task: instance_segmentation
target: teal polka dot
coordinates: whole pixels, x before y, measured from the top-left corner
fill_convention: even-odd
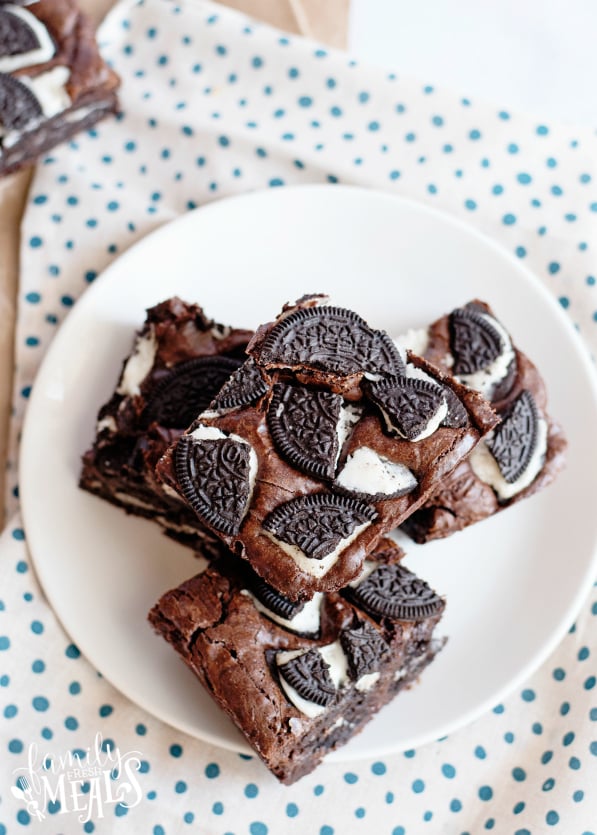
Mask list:
[[[394,793],[390,791],[388,791],[385,796],[385,802],[389,805],[393,803],[395,798]]]
[[[8,749],[10,753],[18,754],[22,752],[24,747],[23,742],[17,738],[10,740],[8,745]]]
[[[442,773],[445,777],[449,779],[453,779],[456,774],[456,770],[453,765],[447,763],[442,765],[441,769]]]
[[[256,784],[250,783],[245,786],[244,793],[246,797],[251,799],[257,797],[259,790]]]
[[[41,237],[37,236],[32,236],[29,241],[29,246],[32,248],[38,248],[42,246],[43,245],[43,241]]]
[[[360,819],[364,817],[365,817],[366,811],[363,807],[358,807],[355,811],[355,816]]]
[[[257,821],[250,823],[249,829],[250,835],[267,835],[268,831],[268,827],[264,823]]]
[[[542,785],[542,790],[545,792],[551,791],[555,785],[555,779],[553,778],[547,778]]]
[[[184,822],[188,824],[189,824],[193,823],[195,815],[191,812],[186,812],[183,817]]]
[[[65,719],[64,725],[67,729],[73,731],[78,729],[79,723],[75,717],[70,716]]]
[[[550,762],[553,757],[553,751],[549,750],[543,753],[541,757],[541,763],[545,765],[546,764]]]
[[[476,747],[474,752],[475,756],[479,759],[485,759],[487,755],[485,750],[482,745],[481,747],[480,745]]]
[[[522,172],[517,175],[517,178],[518,182],[524,185],[528,185],[532,182],[532,178],[529,174],[525,172]]]
[[[13,704],[8,704],[4,709],[3,713],[4,717],[8,719],[12,718],[17,715],[18,711],[18,707]]]
[[[549,130],[547,126],[543,125],[539,125],[536,129],[536,131],[537,135],[542,136],[546,136],[549,132]]]
[[[344,779],[346,783],[351,784],[358,782],[358,775],[355,775],[357,774],[350,772],[348,772],[344,774]]]
[[[583,686],[585,690],[590,690],[594,688],[597,680],[595,676],[589,676],[585,681],[583,685]]]
[[[504,190],[503,186],[499,184],[497,184],[492,187],[492,193],[497,196],[498,196],[502,194]]]
[[[568,765],[571,770],[579,770],[581,767],[581,763],[579,759],[574,756],[569,758]]]
[[[182,746],[178,744],[174,744],[169,747],[169,752],[172,757],[178,758],[182,756],[183,750]]]
[[[558,813],[554,810],[552,810],[547,813],[546,818],[546,823],[551,826],[556,825],[560,819]]]
[[[10,640],[8,636],[0,636],[0,651],[5,651],[9,649],[10,647]]]
[[[452,812],[457,813],[461,811],[462,809],[462,803],[459,799],[455,798],[450,801],[450,805],[449,807]]]
[[[535,700],[536,696],[535,692],[531,689],[524,689],[521,694],[522,699],[526,702],[531,702]]]
[[[313,99],[309,96],[302,96],[298,99],[298,103],[300,107],[306,108],[311,107],[313,103]]]
[[[516,223],[516,217],[513,213],[508,213],[503,216],[502,221],[505,225],[512,225]]]
[[[481,137],[481,133],[478,129],[474,129],[469,132],[469,137],[470,139],[475,141],[480,139]]]
[[[209,779],[213,779],[218,777],[220,773],[220,769],[218,764],[214,763],[211,763],[206,766],[205,771],[205,776]]]
[[[175,791],[177,794],[181,794],[187,791],[187,785],[185,781],[181,780],[180,780],[176,782],[175,787]]]
[[[371,765],[371,770],[374,775],[380,776],[385,774],[387,770],[386,765],[382,762],[376,762]]]
[[[514,779],[518,782],[523,782],[526,778],[526,772],[520,767],[515,767],[512,771],[512,775]]]
[[[489,801],[493,796],[493,791],[491,787],[487,785],[483,785],[485,786],[480,787],[478,793],[479,798],[483,801]]]
[[[72,682],[69,686],[69,691],[71,695],[78,695],[81,691],[81,686],[79,682]]]
[[[392,831],[392,835],[405,835],[405,831],[404,827],[400,826],[396,826]]]
[[[100,717],[106,717],[110,715],[113,711],[114,709],[111,705],[107,704],[103,705],[99,708],[99,713]]]
[[[291,818],[296,817],[299,813],[298,806],[294,803],[288,803],[286,807],[286,815]]]
[[[212,812],[217,815],[219,815],[223,814],[224,810],[224,808],[223,804],[219,801],[218,801],[213,804],[212,808]]]
[[[559,263],[554,261],[555,262],[550,262],[548,265],[548,269],[549,273],[553,275],[558,273],[560,270],[560,265]]]
[[[472,199],[467,199],[464,204],[467,209],[472,211],[476,209],[477,207],[477,203]]]
[[[74,644],[70,644],[65,650],[65,654],[68,658],[75,659],[80,656],[80,652]]]
[[[412,788],[413,792],[418,793],[419,793],[423,792],[425,788],[425,784],[423,780],[419,779],[416,779],[412,784]]]

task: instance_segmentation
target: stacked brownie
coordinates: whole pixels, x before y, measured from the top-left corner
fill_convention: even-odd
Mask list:
[[[253,334],[213,324],[198,307],[174,299],[151,309],[111,400],[100,410],[96,443],[85,456],[81,485],[131,511],[152,518],[212,558],[206,570],[163,595],[149,614],[150,623],[172,645],[278,778],[289,784],[313,769],[325,754],[347,741],[399,690],[413,683],[444,643],[433,634],[446,602],[401,563],[403,552],[386,535],[399,524],[422,540],[453,531],[497,510],[547,484],[561,466],[564,442],[560,429],[546,416],[543,384],[531,363],[520,353],[488,307],[477,301],[443,318],[418,337],[420,357],[372,327],[354,312],[330,304],[324,296],[305,296]],[[440,508],[455,507],[453,527],[429,525],[425,536],[418,533],[426,519],[437,519]],[[464,470],[477,483],[471,495],[463,494],[459,479]],[[473,497],[486,490],[494,499],[482,505]]]

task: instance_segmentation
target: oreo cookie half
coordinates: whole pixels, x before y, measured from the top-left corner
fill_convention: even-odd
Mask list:
[[[238,533],[249,502],[251,491],[251,449],[249,445],[229,438],[199,439],[184,434],[179,438],[175,451],[175,467],[177,480],[184,497],[200,518],[206,523],[224,534],[234,535]]]
[[[464,405],[452,389],[447,386],[443,386],[441,390],[447,402],[447,414],[441,425],[451,428],[462,428],[468,425],[469,420],[467,411]]]
[[[539,414],[533,397],[528,390],[523,390],[508,409],[502,416],[502,421],[496,428],[491,439],[486,440],[486,444],[496,461],[504,479],[511,484],[517,481],[529,465],[537,443]]]
[[[335,494],[317,493],[293,499],[279,506],[267,516],[262,526],[283,542],[298,547],[308,558],[322,559],[334,551],[341,542],[352,534],[357,527],[373,522],[377,517],[377,513],[372,506],[353,498]]]
[[[159,381],[150,394],[144,415],[146,423],[154,421],[168,428],[185,429],[208,407],[214,396],[240,365],[240,360],[222,356],[197,357],[174,366],[167,375]]]
[[[464,375],[473,374],[488,367],[492,362],[498,358],[505,348],[503,340],[500,334],[482,314],[473,308],[459,308],[452,312],[449,319],[450,337],[450,348],[454,358],[454,364],[451,370],[454,375]]]
[[[278,452],[293,466],[309,475],[325,479],[334,479],[335,465],[339,450],[337,428],[341,413],[343,401],[340,396],[327,391],[287,385],[278,383],[274,387],[274,393],[267,412],[267,420],[271,435]]]
[[[0,73],[0,123],[5,134],[11,131],[23,131],[34,120],[42,117],[42,109],[39,102],[31,90],[16,78],[4,73]]]
[[[260,349],[259,362],[264,365],[285,366],[305,366],[345,376],[367,371],[373,373],[394,374],[403,373],[404,365],[394,344],[387,334],[371,329],[363,319],[351,310],[331,306],[323,306],[296,310],[276,324],[265,339]]]
[[[238,369],[223,386],[217,395],[209,405],[210,410],[220,411],[243,407],[252,404],[267,393],[268,387],[253,359],[249,357]]]
[[[380,634],[372,625],[361,621],[355,628],[343,630],[340,634],[340,642],[347,659],[350,676],[354,682],[363,676],[378,671],[381,663],[390,653],[389,647]]]
[[[38,38],[34,31],[23,18],[5,9],[0,4],[0,58],[7,56],[17,55],[33,51],[40,47],[40,43]]]
[[[325,707],[331,704],[336,698],[336,689],[329,673],[329,666],[315,647],[277,667],[282,678],[303,698],[321,707]]]
[[[443,389],[428,380],[402,376],[395,376],[375,381],[367,382],[366,394],[372,402],[376,404],[383,414],[389,432],[397,433],[409,440],[415,440],[424,435],[443,406],[444,418],[448,409]],[[437,424],[441,422],[441,417]]]
[[[255,596],[265,607],[278,616],[286,620],[291,621],[304,607],[304,602],[294,602],[285,597],[259,577],[255,576],[251,583],[251,590]]]
[[[442,600],[426,583],[400,564],[382,565],[373,571],[361,582],[357,586],[347,587],[346,592],[354,602],[372,615],[378,617],[387,617],[394,620],[415,621],[437,614],[443,609],[444,604]]]

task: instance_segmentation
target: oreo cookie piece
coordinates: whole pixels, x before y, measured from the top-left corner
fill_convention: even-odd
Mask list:
[[[0,58],[7,56],[11,56],[34,51],[40,47],[40,43],[38,38],[34,31],[23,18],[11,12],[0,5]]]
[[[329,673],[329,666],[315,647],[278,666],[278,671],[281,677],[303,698],[321,707],[325,707],[331,704],[336,698],[336,689]]]
[[[259,361],[261,365],[284,366],[305,366],[347,377],[364,371],[376,374],[403,374],[404,365],[394,344],[387,334],[371,329],[367,323],[353,311],[333,306],[320,306],[298,309],[278,321],[266,337],[259,350]]]
[[[377,513],[372,506],[353,498],[335,494],[317,493],[293,499],[279,506],[267,516],[263,523],[263,527],[281,541],[297,547],[309,558],[322,559],[332,553],[343,540],[351,536],[357,527],[373,522],[377,517]]]
[[[382,662],[390,655],[390,649],[377,630],[370,624],[360,621],[357,627],[345,629],[340,633],[340,642],[347,659],[350,676],[353,681],[357,681],[361,677],[378,671]]]
[[[209,404],[234,371],[241,365],[241,360],[220,356],[197,357],[174,366],[165,377],[161,379],[150,393],[144,415],[144,420],[147,425],[153,421],[168,428],[186,429]]]
[[[450,348],[454,358],[454,364],[451,370],[454,375],[464,375],[473,374],[486,368],[501,355],[505,347],[502,336],[478,310],[472,307],[455,309],[450,315],[449,321],[450,335]]]
[[[347,587],[345,593],[358,605],[370,614],[377,617],[387,617],[394,620],[415,621],[437,614],[443,609],[444,604],[442,600],[426,583],[400,564],[381,565],[375,569],[356,585]]]
[[[11,131],[23,131],[29,124],[43,115],[41,105],[31,90],[16,78],[4,73],[0,73],[0,123],[5,134]]]
[[[209,410],[220,411],[239,408],[250,405],[265,395],[268,391],[268,387],[252,357],[249,357],[238,369],[223,386],[218,394],[209,405]]]
[[[441,425],[451,428],[462,428],[468,425],[469,421],[466,409],[461,401],[452,389],[447,386],[443,386],[442,393],[446,399],[447,407],[447,414]]]
[[[534,400],[529,390],[523,390],[503,415],[501,423],[496,427],[491,438],[486,440],[486,444],[496,461],[505,481],[511,484],[517,481],[529,465],[537,443],[539,414]]]
[[[284,619],[290,621],[304,608],[304,602],[295,602],[291,601],[273,588],[260,578],[255,576],[251,583],[251,590],[257,599],[268,609],[275,614]]]
[[[402,376],[395,376],[375,381],[368,381],[366,388],[367,396],[382,412],[388,431],[414,441],[430,435],[445,418],[448,412],[448,407],[443,389],[431,381]]]
[[[238,533],[249,502],[251,491],[251,447],[246,443],[237,441],[227,437],[211,439],[183,435],[178,440],[175,452],[176,477],[181,491],[187,501],[202,520],[224,534],[234,535]]]
[[[340,396],[324,390],[293,386],[279,383],[274,386],[272,399],[267,412],[267,419],[270,432],[276,448],[289,464],[306,473],[322,479],[334,479],[335,466],[339,451],[339,443],[337,428],[340,418],[343,400]]]

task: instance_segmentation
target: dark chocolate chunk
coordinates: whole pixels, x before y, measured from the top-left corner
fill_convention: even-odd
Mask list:
[[[248,445],[229,438],[215,439],[199,439],[184,434],[177,442],[175,454],[175,464],[177,480],[184,497],[202,520],[224,534],[236,535],[239,531],[247,506],[250,495],[250,449]]]
[[[161,379],[150,393],[144,416],[146,424],[154,421],[165,427],[183,429],[187,428],[210,403],[214,397],[231,375],[241,364],[240,360],[222,356],[197,357],[178,364],[171,369],[167,376]]]
[[[468,415],[464,405],[451,388],[444,386],[441,391],[446,400],[448,409],[447,415],[442,422],[442,425],[451,428],[462,428],[468,425]]]
[[[279,321],[266,337],[260,350],[259,362],[264,365],[308,366],[342,375],[349,375],[365,371],[373,373],[396,374],[403,372],[404,366],[395,345],[386,333],[371,329],[364,320],[352,311],[334,306],[323,306],[297,310]]]
[[[454,357],[454,363],[452,371],[455,375],[472,374],[485,368],[498,358],[505,348],[502,337],[499,333],[483,315],[475,309],[467,308],[458,308],[450,314],[450,336],[451,352]]]
[[[0,57],[10,56],[29,52],[39,48],[40,44],[37,35],[24,19],[16,14],[12,14],[9,10],[4,9],[0,5]]]
[[[523,390],[510,407],[503,414],[501,423],[495,429],[492,438],[486,441],[488,447],[496,461],[505,480],[509,483],[515,482],[523,473],[529,464],[537,443],[538,424],[539,414],[534,400],[529,390]]]
[[[390,564],[374,569],[366,578],[355,587],[347,587],[346,593],[355,603],[374,616],[386,617],[397,620],[414,621],[439,613],[443,607],[443,601],[426,583],[400,564]]]
[[[255,576],[251,583],[251,591],[255,596],[265,607],[278,616],[287,620],[292,620],[304,607],[304,602],[295,602],[291,601],[273,588],[260,578]]]
[[[351,679],[355,681],[364,675],[378,671],[381,663],[391,653],[389,647],[380,634],[371,624],[360,622],[355,628],[343,630],[340,634],[340,643],[347,658],[349,671]]]
[[[31,90],[16,78],[4,73],[0,73],[0,123],[5,133],[15,130],[20,131],[25,129],[32,121],[41,117],[42,113],[41,105]]]
[[[268,392],[268,387],[252,357],[249,357],[238,369],[225,384],[209,406],[210,410],[217,411],[243,407],[255,402]]]
[[[277,667],[279,673],[285,680],[301,697],[322,707],[328,706],[335,700],[336,690],[329,673],[329,667],[318,650],[314,648]]]
[[[390,431],[394,430],[407,439],[414,440],[424,431],[432,417],[436,414],[444,399],[444,390],[431,381],[401,376],[396,376],[366,383],[366,394],[385,414],[391,426],[387,427]]]
[[[297,547],[309,558],[321,559],[333,552],[342,540],[350,536],[359,525],[372,522],[378,517],[375,509],[370,505],[352,498],[335,494],[317,493],[293,499],[279,506],[267,516],[262,525],[278,539]]]
[[[318,478],[333,479],[338,451],[337,425],[340,418],[343,400],[340,396],[327,391],[280,384],[276,384],[267,415],[268,424],[271,435],[278,452],[293,466],[308,474]]]

